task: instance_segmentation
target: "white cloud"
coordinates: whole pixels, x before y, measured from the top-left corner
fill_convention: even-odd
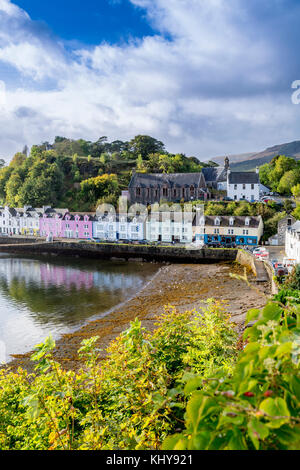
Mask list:
[[[259,150],[269,145],[296,138],[300,109],[291,103],[288,76],[284,76],[279,62],[284,58],[253,18],[240,0],[130,0],[137,6],[146,8],[149,19],[162,34],[130,42],[122,47],[103,43],[93,48],[84,48],[71,52],[43,26],[32,21],[26,12],[12,4],[9,0],[0,0],[0,68],[9,67],[15,70],[23,86],[6,83],[6,107],[0,115],[1,134],[0,155],[8,156],[25,145],[53,139],[56,134],[76,138],[97,139],[101,134],[112,138],[128,139],[139,133],[148,133],[165,142],[169,151],[180,151],[203,158],[221,154]]]

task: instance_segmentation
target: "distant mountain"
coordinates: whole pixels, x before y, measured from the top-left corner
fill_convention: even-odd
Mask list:
[[[270,162],[275,156],[279,155],[283,155],[300,159],[300,141],[295,141],[293,142],[276,145],[258,153],[248,153],[237,155],[229,155],[231,169],[235,171],[251,171],[257,167]],[[212,158],[211,160],[221,165],[223,164],[225,156],[221,157]]]

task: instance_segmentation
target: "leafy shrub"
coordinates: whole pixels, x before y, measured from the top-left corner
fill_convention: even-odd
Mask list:
[[[238,360],[231,377],[224,371],[217,371],[208,378],[199,377],[186,384],[184,391],[189,399],[186,409],[185,419],[186,427],[185,431],[168,437],[164,442],[163,449],[227,449],[232,450],[255,449],[300,449],[300,420],[299,416],[300,382],[299,368],[300,356],[300,335],[299,306],[294,306],[283,308],[275,302],[270,302],[263,310],[253,309],[248,312],[247,321],[257,320],[255,324],[245,331],[244,338],[248,343]]]
[[[191,362],[190,373],[195,372],[201,362],[201,369],[205,374],[205,359],[210,368],[220,365],[220,354],[226,351],[225,359],[229,364],[231,352],[236,338],[228,318],[220,304],[211,301],[207,310],[203,309],[203,317],[195,312],[178,312],[169,306],[158,322],[153,333],[147,332],[137,320],[109,346],[107,358],[102,362],[98,362],[97,338],[84,340],[79,353],[85,360],[85,367],[77,373],[63,370],[59,364],[53,360],[52,353],[55,344],[51,338],[36,347],[32,359],[37,363],[35,375],[19,369],[16,374],[6,370],[0,371],[0,449],[110,449],[158,449],[167,435],[181,429],[186,400],[183,394],[178,393],[175,387],[181,384],[186,366]]]

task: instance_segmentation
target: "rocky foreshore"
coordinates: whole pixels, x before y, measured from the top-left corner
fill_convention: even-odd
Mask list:
[[[209,297],[225,301],[233,321],[237,324],[237,328],[242,329],[246,313],[250,308],[263,306],[265,302],[264,290],[268,292],[268,286],[260,287],[260,290],[250,288],[245,282],[230,277],[230,273],[243,274],[245,269],[235,263],[216,264],[168,265],[161,268],[151,281],[133,298],[123,304],[104,317],[89,323],[73,333],[64,335],[57,341],[54,356],[66,369],[77,370],[81,365],[77,353],[82,340],[94,336],[99,336],[99,346],[102,350],[103,358],[105,355],[105,351],[110,342],[129,326],[130,322],[137,317],[142,321],[143,326],[149,329],[153,329],[157,316],[164,312],[164,306],[169,305],[175,306],[179,311],[199,309]],[[14,356],[9,365],[13,370],[20,366],[30,371],[34,370],[30,358],[31,352],[23,355]],[[255,284],[255,278],[252,273],[248,273],[249,280]]]

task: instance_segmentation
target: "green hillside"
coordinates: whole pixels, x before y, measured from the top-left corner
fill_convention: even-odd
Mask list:
[[[27,147],[15,155],[8,166],[2,166],[0,173],[0,202],[15,207],[21,207],[28,204],[37,207],[49,205],[83,211],[93,210],[100,202],[115,203],[122,190],[127,188],[131,178],[133,169],[142,172],[172,173],[177,172],[199,172],[203,166],[215,165],[211,162],[201,163],[195,156],[188,157],[183,154],[172,154],[167,151],[163,143],[150,136],[140,135],[127,142],[117,140],[109,143],[106,137],[102,137],[95,142],[86,141],[82,139],[74,140],[58,136],[53,143],[45,142],[40,145],[34,145],[29,154]]]

